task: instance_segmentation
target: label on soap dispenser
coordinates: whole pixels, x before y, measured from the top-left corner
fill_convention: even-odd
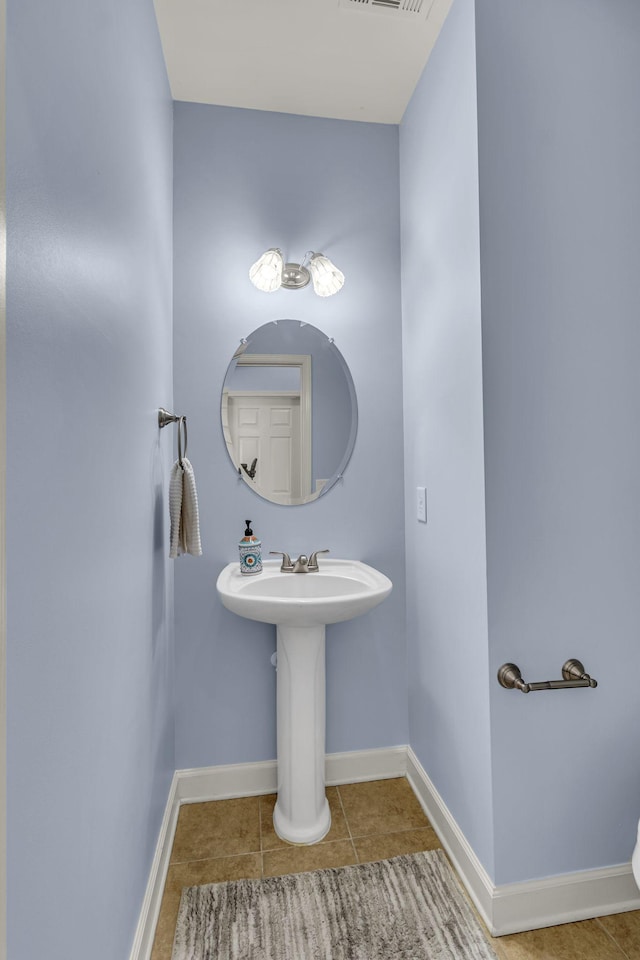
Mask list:
[[[253,575],[262,572],[261,542],[254,537],[249,542],[241,541],[239,545],[240,565],[240,570],[243,575]]]

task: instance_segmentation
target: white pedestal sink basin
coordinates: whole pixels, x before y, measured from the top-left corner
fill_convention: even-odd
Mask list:
[[[279,561],[265,561],[262,573],[254,577],[241,575],[237,561],[225,567],[218,578],[217,590],[224,606],[239,616],[277,625],[277,718],[278,798],[274,813],[274,826],[279,836],[292,843],[309,844],[321,840],[330,829],[331,819],[325,792],[324,768],[325,754],[325,625],[347,620],[369,611],[383,601],[391,592],[392,582],[382,573],[359,561],[323,560],[317,573],[281,573]]]

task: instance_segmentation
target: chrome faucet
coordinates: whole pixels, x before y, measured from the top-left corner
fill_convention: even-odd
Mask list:
[[[301,554],[294,563],[286,552],[274,551],[270,551],[270,554],[283,557],[280,572],[300,573],[317,572],[319,568],[318,563],[318,554],[331,552],[327,549],[313,552],[309,559],[305,554]]]

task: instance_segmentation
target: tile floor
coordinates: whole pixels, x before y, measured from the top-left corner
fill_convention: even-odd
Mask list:
[[[310,846],[293,846],[277,838],[272,823],[275,795],[183,805],[180,811],[151,960],[170,960],[176,919],[182,887],[250,877],[255,878],[347,865],[440,847],[439,841],[405,778],[333,786],[327,789],[333,824],[324,842]],[[498,960],[640,960],[640,911],[490,939]]]

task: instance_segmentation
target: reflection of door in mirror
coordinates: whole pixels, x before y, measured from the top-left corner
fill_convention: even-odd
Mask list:
[[[300,395],[245,394],[228,392],[229,430],[233,449],[239,458],[240,468],[262,495],[272,500],[302,497],[300,450]]]
[[[257,355],[240,356],[233,374],[225,385],[222,401],[222,413],[224,432],[230,456],[243,479],[261,495],[272,501],[287,504],[304,502],[311,492],[311,358],[307,356]]]

